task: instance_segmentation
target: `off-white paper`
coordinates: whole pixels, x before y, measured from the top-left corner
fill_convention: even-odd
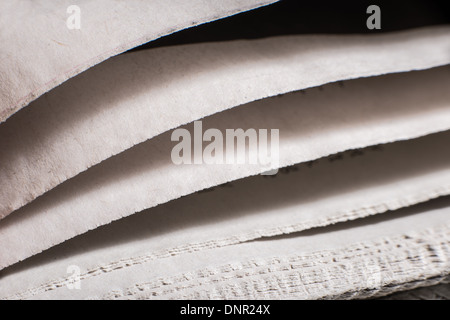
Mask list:
[[[131,258],[125,250],[137,245],[161,242],[167,246],[175,233],[184,232],[182,228],[164,228],[160,235],[144,237],[138,232],[132,236],[125,219],[116,224],[86,235],[84,241],[78,240],[79,248],[70,242],[7,271],[0,280],[0,297],[16,299],[186,299],[273,299],[366,298],[384,295],[412,286],[429,285],[444,281],[450,272],[450,249],[449,198],[387,214],[317,229],[279,238],[272,238],[205,250],[193,248],[189,251],[172,251],[160,258],[150,251],[138,257]],[[122,260],[108,264],[101,260],[108,251],[116,250],[119,245],[123,251]],[[79,272],[76,279],[80,290],[71,288],[74,278],[67,267],[76,267]],[[213,223],[201,226],[203,231],[209,228],[219,230]],[[255,208],[250,205],[244,209],[249,215]],[[99,267],[90,268],[94,260]],[[183,208],[188,211],[196,208]]]
[[[240,41],[191,45],[136,52],[113,58],[71,80],[35,101],[32,108],[28,108],[0,126],[0,218],[6,216],[66,180],[112,156],[170,129],[214,113],[265,97],[345,79],[427,68],[450,63],[450,27],[435,27],[425,29],[373,36],[292,36],[250,41]],[[431,109],[437,99],[448,102],[448,77],[428,86],[422,91],[429,90]],[[399,93],[401,97],[413,101],[408,95],[416,97],[421,86],[427,85],[424,81]],[[371,98],[376,108],[379,99],[389,99],[375,94]],[[396,91],[391,90],[388,94],[399,101]],[[438,120],[437,127],[443,124]],[[434,131],[434,125],[428,129]]]
[[[280,167],[312,160],[341,151],[420,136],[447,128],[450,123],[450,113],[448,93],[444,90],[450,76],[448,66],[438,69],[379,77],[353,80],[268,99],[230,110],[204,119],[202,128],[216,128],[223,131],[228,128],[280,128]],[[170,141],[170,131],[106,161],[62,185],[0,222],[0,242],[4,244],[0,254],[1,267],[5,267],[89,230],[151,207],[209,187],[259,173],[268,169],[258,165],[175,165],[171,159],[171,151],[175,143]],[[448,193],[446,169],[430,167],[432,174],[427,182],[420,180],[418,184],[410,180],[403,189],[396,184],[394,190],[386,189],[387,195],[401,195],[403,200],[395,199],[384,202],[379,199],[371,203],[375,208],[354,207],[355,213],[343,212],[339,219],[353,218],[419,202]],[[441,153],[444,157],[448,136],[444,136],[434,151],[423,155]],[[363,199],[370,198],[364,194]]]
[[[9,0],[0,2],[0,73],[1,77],[0,94],[0,122],[4,121],[10,116],[47,91],[94,65],[122,52],[155,39],[183,29],[276,2],[275,0],[138,0],[116,1],[112,4],[110,0],[79,0],[75,1],[67,0],[52,1],[48,0]],[[79,18],[80,24],[74,24],[74,20]]]

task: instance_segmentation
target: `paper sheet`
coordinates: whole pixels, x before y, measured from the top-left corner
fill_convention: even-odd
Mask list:
[[[0,219],[68,179],[112,156],[170,129],[214,113],[265,97],[345,79],[427,68],[450,63],[450,27],[444,26],[375,36],[297,36],[273,38],[260,40],[202,44],[136,52],[116,57],[72,79],[34,102],[32,106],[0,125],[0,182]],[[449,90],[445,88],[435,93],[446,95]],[[437,83],[442,88],[446,83]]]
[[[445,89],[450,75],[448,66],[437,69],[347,81],[340,84],[333,84],[256,102],[206,118],[203,122],[203,128],[217,128],[223,131],[228,128],[280,128],[280,165],[285,166],[312,160],[345,150],[412,138],[448,128],[450,123],[449,94]],[[257,165],[175,165],[171,159],[171,150],[175,143],[170,141],[170,131],[106,161],[48,193],[0,222],[0,241],[4,246],[0,253],[0,266],[5,267],[89,230],[151,207],[212,186],[263,172],[268,169]],[[436,188],[443,187],[443,195],[448,192],[442,180],[431,182],[432,188],[424,193],[425,200],[441,194],[435,192]],[[421,200],[419,195],[404,195],[412,197],[410,204]],[[439,171],[438,177],[448,178]],[[22,237],[22,233],[27,235],[26,243]],[[385,202],[382,209],[387,210]],[[358,214],[366,215],[364,210]],[[418,186],[426,185],[422,181]],[[397,207],[401,204],[390,204]]]
[[[186,0],[137,0],[115,1],[113,6],[110,0],[79,0],[75,3],[70,0],[49,1],[45,0],[7,0],[0,3],[0,69],[1,80],[0,93],[0,122],[4,121],[10,116],[47,91],[94,65],[134,47],[182,29],[190,27],[276,2],[272,0]],[[78,6],[80,21],[80,29],[69,29],[66,23],[72,13],[67,9],[74,4]]]
[[[272,299],[365,298],[388,294],[404,286],[432,284],[444,279],[450,273],[450,249],[449,198],[383,215],[364,219],[278,238],[268,238],[262,241],[253,241],[225,247],[171,254],[158,258],[150,252],[130,260],[124,257],[117,263],[90,269],[85,259],[87,255],[97,261],[101,260],[101,254],[114,247],[102,242],[103,237],[97,237],[98,243],[86,242],[93,249],[89,252],[83,246],[71,256],[59,261],[57,256],[48,256],[39,263],[6,274],[0,280],[0,298],[65,299],[84,299],[89,298],[122,299]],[[80,290],[70,290],[67,286],[70,280],[66,268],[72,264],[80,268]],[[165,238],[148,238],[146,242],[169,241],[170,235],[180,230],[167,231]],[[132,247],[133,242],[122,239],[122,244]],[[53,281],[42,282],[45,277]],[[93,258],[97,251],[99,258]],[[124,232],[128,226],[122,225]]]

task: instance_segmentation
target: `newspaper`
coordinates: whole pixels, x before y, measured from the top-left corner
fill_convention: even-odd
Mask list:
[[[448,132],[407,142],[387,148],[394,151],[370,154],[376,161],[367,163],[366,157],[355,157],[341,161],[326,162],[318,168],[295,176],[293,188],[283,188],[276,182],[284,179],[267,180],[264,184],[268,191],[259,190],[258,186],[263,185],[260,180],[252,180],[250,187],[233,189],[228,198],[217,200],[207,193],[196,198],[191,204],[180,204],[177,208],[172,201],[167,205],[168,211],[156,216],[167,217],[169,212],[180,218],[181,227],[193,223],[194,231],[186,227],[186,237],[180,237],[179,246],[193,241],[187,235],[203,234],[205,242],[228,244],[240,239],[247,240],[275,234],[292,232],[327,224],[359,218],[400,208],[449,194],[449,154],[445,149],[448,139]],[[199,186],[211,186],[205,177],[215,177],[214,186],[235,174],[250,173],[255,167],[243,166],[240,171],[227,169],[222,165],[177,166],[170,163],[164,164],[162,160],[151,163],[156,167],[145,173],[140,163],[145,156],[137,156],[127,160],[128,165],[134,162],[135,166],[129,172],[125,171],[123,162],[117,162],[116,166],[99,167],[100,176],[85,175],[83,180],[74,180],[74,185],[68,184],[39,199],[27,207],[3,220],[0,226],[0,240],[3,245],[0,254],[1,268],[6,267],[99,226],[142,210],[196,191]],[[196,231],[196,220],[180,210],[187,207],[201,214],[200,206],[210,201],[213,208],[203,211],[207,217],[210,211],[220,213],[219,208],[229,207],[231,212],[225,211],[224,216],[235,216],[241,219],[228,225],[212,224],[212,238],[208,238],[211,233]],[[296,221],[288,207],[284,217],[279,211],[266,210],[272,206],[261,199],[266,199],[282,206],[293,201],[288,196],[306,202]],[[250,194],[249,203],[241,203],[244,209],[253,203],[255,215],[241,215],[240,202],[232,199],[246,199],[245,190]],[[294,155],[293,148],[297,143],[300,150],[305,150],[297,140],[284,144]],[[152,221],[154,212],[159,212],[157,208],[145,215]],[[163,228],[167,222],[156,225],[158,229]],[[145,227],[149,223],[137,223]],[[352,136],[360,136],[355,131]],[[264,179],[258,175],[255,179]],[[222,234],[226,230],[232,233]]]
[[[0,3],[0,244],[0,299],[357,299],[382,297],[404,290],[450,283],[450,270],[450,90],[450,27],[425,9],[419,23],[407,23],[407,17],[387,26],[386,32],[407,26],[411,29],[380,34],[379,12],[366,21],[370,34],[305,34],[307,21],[281,21],[297,9],[273,0],[171,0],[87,1],[12,0]],[[208,29],[195,26],[240,14]],[[363,26],[349,24],[335,30],[365,30]],[[385,17],[392,18],[393,8],[384,6]],[[260,30],[253,22],[270,20]],[[239,32],[251,25],[257,32]],[[153,41],[175,32],[179,36]],[[253,15],[244,12],[267,6]],[[414,6],[412,17],[423,13]],[[430,295],[430,291],[420,290],[420,295]]]
[[[251,41],[240,41],[173,47],[131,53],[114,58],[76,77],[37,100],[32,106],[0,125],[0,182],[0,218],[4,217],[65,181],[108,158],[171,129],[221,111],[270,96],[341,80],[434,67],[450,62],[450,28],[443,26],[376,36],[302,36],[280,37]],[[432,99],[448,100],[445,80],[435,81],[440,88]]]
[[[113,56],[140,45],[177,31],[276,2],[272,0],[199,0],[160,0],[144,1],[138,0],[116,1],[112,6],[110,0],[78,0],[75,4],[70,0],[49,1],[45,0],[21,1],[17,0],[9,0],[0,2],[0,41],[2,45],[0,51],[0,73],[2,81],[0,88],[0,123],[35,99],[68,79]],[[72,27],[70,13],[79,14],[79,26]]]
[[[446,280],[449,273],[448,253],[450,241],[449,202],[449,198],[406,209],[393,213],[317,229],[290,236],[253,241],[222,247],[185,251],[173,250],[160,257],[149,251],[140,256],[127,259],[129,255],[111,263],[104,259],[104,254],[116,247],[113,233],[107,233],[112,243],[105,239],[106,231],[93,241],[92,236],[84,242],[88,247],[55,248],[54,255],[41,255],[39,259],[29,260],[21,267],[8,270],[0,280],[0,297],[12,299],[290,299],[333,299],[370,298],[385,295],[408,287],[435,284]],[[170,242],[170,235],[181,230],[168,230],[165,237],[147,237],[146,243],[162,241],[165,245]],[[135,241],[121,238],[122,250],[131,249],[143,242],[137,234]],[[123,233],[130,226],[123,224]],[[91,268],[93,260],[97,263],[97,267]],[[77,270],[75,279],[71,270]],[[130,237],[130,229],[125,234]]]

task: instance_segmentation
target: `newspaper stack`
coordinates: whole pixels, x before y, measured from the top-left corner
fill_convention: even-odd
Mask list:
[[[381,297],[407,290],[435,285],[448,294],[450,267],[450,24],[435,11],[429,20],[420,20],[421,25],[380,26],[369,18],[364,2],[356,8],[365,33],[344,28],[346,21],[336,22],[336,30],[308,30],[294,14],[313,15],[298,3],[268,0],[163,0],[110,2],[106,0],[1,1],[0,5],[0,299],[357,299]],[[419,6],[416,11],[426,18],[428,12]],[[352,24],[353,11],[347,23]]]

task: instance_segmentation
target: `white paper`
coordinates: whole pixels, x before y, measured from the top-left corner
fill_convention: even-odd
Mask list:
[[[348,81],[341,84],[334,84],[256,102],[209,117],[203,121],[204,128],[217,128],[223,131],[227,128],[280,128],[280,165],[285,166],[312,160],[341,151],[420,136],[447,128],[450,123],[449,93],[445,89],[450,75],[447,67],[431,70]],[[259,173],[267,169],[257,165],[174,165],[170,157],[172,145],[169,132],[108,160],[46,194],[21,210],[0,221],[0,242],[4,244],[0,254],[1,267],[5,267],[42,251],[84,232],[118,219],[157,205],[206,188]],[[446,158],[443,167],[430,167],[429,180],[410,180],[401,188],[395,180],[394,190],[381,188],[382,196],[376,199],[377,193],[373,193],[373,201],[366,205],[361,204],[336,215],[338,220],[355,218],[424,201],[448,193]],[[435,149],[445,155],[445,146],[449,136],[445,135]],[[426,166],[433,161],[432,156],[426,160]],[[431,151],[423,155],[434,155],[437,151]],[[396,168],[388,175],[393,178]],[[364,193],[362,199],[371,199]],[[303,227],[320,224],[315,222]],[[278,220],[266,220],[269,224]]]
[[[71,80],[37,100],[28,108],[0,126],[0,218],[4,217],[66,180],[112,156],[168,130],[223,110],[266,97],[340,80],[388,73],[430,68],[450,62],[450,27],[445,26],[374,36],[290,36],[251,41],[240,41],[191,45],[136,52],[113,58]],[[448,79],[436,84],[440,89],[431,94],[431,105],[437,99],[448,102]]]
[[[376,217],[368,218],[279,238],[268,238],[262,241],[253,241],[225,247],[181,252],[174,250],[165,256],[157,258],[151,250],[138,257],[124,256],[114,263],[99,264],[97,268],[89,268],[89,255],[100,263],[102,253],[117,247],[102,241],[105,237],[97,237],[98,243],[86,242],[87,247],[81,247],[71,255],[61,257],[50,255],[40,261],[36,259],[24,267],[9,270],[0,280],[0,297],[15,299],[233,299],[271,299],[368,298],[388,294],[412,285],[429,285],[445,280],[450,271],[450,232],[448,199]],[[67,266],[76,265],[80,271],[80,291],[67,288],[71,277],[67,273]],[[164,232],[166,237],[148,238],[147,242],[163,241],[169,243],[171,234],[180,231],[175,229]],[[134,243],[122,239],[125,247],[131,248]],[[59,247],[59,253],[66,253],[71,251]],[[44,277],[52,280],[43,281]]]
[[[116,1],[111,5],[111,0],[79,0],[75,1],[67,0],[52,1],[46,0],[9,0],[0,2],[0,73],[1,77],[0,92],[0,122],[4,121],[10,116],[49,90],[92,66],[129,49],[177,31],[245,11],[276,2],[272,0],[138,0]],[[74,5],[78,6],[80,22],[80,29],[69,29],[67,22],[73,13],[69,8]]]

